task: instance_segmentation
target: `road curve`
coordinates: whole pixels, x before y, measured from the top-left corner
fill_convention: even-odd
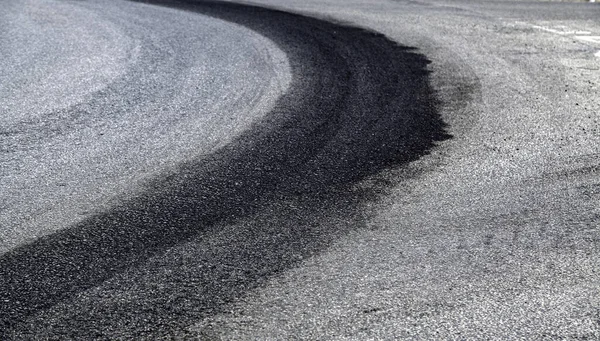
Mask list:
[[[497,0],[390,0],[253,0],[261,4],[352,23],[374,29],[403,44],[417,47],[430,59],[431,81],[441,102],[440,113],[453,137],[406,167],[381,173],[382,178],[405,179],[388,187],[383,197],[358,207],[356,215],[330,222],[334,227],[361,226],[326,249],[228,306],[227,311],[199,321],[189,332],[197,339],[246,340],[250,339],[339,340],[600,340],[599,308],[600,304],[600,126],[600,57],[600,7],[597,3]]]
[[[199,13],[242,25],[270,39],[286,54],[292,77],[288,90],[280,95],[267,114],[217,150],[185,160],[174,169],[150,180],[135,195],[70,226],[10,250],[0,257],[0,290],[2,339],[33,338],[131,338],[184,337],[189,326],[200,319],[219,313],[226,303],[240,297],[278,273],[321,251],[339,237],[356,228],[357,207],[377,197],[389,183],[372,183],[367,187],[362,181],[386,169],[405,164],[426,154],[436,143],[449,137],[437,112],[438,104],[429,81],[428,60],[411,48],[400,45],[373,31],[263,7],[213,2],[151,2],[157,8],[170,8],[168,15],[179,16],[181,8],[197,18],[203,27],[215,23]],[[147,11],[160,11],[147,3],[130,3],[131,8]],[[107,3],[102,11],[120,11],[121,2]],[[128,103],[132,98],[127,93],[110,98]],[[178,34],[197,35],[193,26]],[[338,221],[348,221],[344,228],[334,227]],[[162,88],[148,87],[149,96]],[[99,8],[87,5],[85,9],[100,12]],[[176,85],[170,85],[169,91],[180,91]],[[196,124],[185,129],[204,129]],[[235,134],[235,130],[223,134],[228,137]],[[149,35],[156,31],[146,25]],[[187,58],[194,59],[193,50]]]
[[[238,25],[181,11],[125,2],[113,3],[73,3],[61,1],[6,1],[1,12],[3,61],[0,65],[0,124],[1,168],[0,253],[64,228],[109,207],[116,196],[129,196],[148,179],[175,167],[179,162],[216,151],[266,113],[289,84],[291,76],[285,55],[269,40]]]

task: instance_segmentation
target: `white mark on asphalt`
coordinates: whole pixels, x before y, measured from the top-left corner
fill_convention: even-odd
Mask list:
[[[575,36],[576,39],[586,42],[588,42],[600,44],[600,36]]]
[[[600,36],[592,36],[592,31],[583,31],[585,30],[577,31],[569,30],[568,26],[559,25],[552,27],[537,25],[521,22],[515,22],[518,24],[524,24],[533,28],[541,30],[547,32],[563,36],[572,36],[576,39],[582,42],[596,44],[600,44]],[[600,58],[600,50],[593,56]],[[591,2],[595,2],[595,0],[590,0]]]
[[[556,34],[561,35],[575,34],[575,31],[566,31],[552,28],[543,26],[536,25],[532,25],[532,27],[537,29],[552,33]]]

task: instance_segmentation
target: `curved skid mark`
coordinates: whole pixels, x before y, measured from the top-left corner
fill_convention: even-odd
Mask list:
[[[449,137],[436,111],[436,99],[428,81],[427,59],[412,48],[401,46],[378,33],[267,8],[229,3],[184,1],[178,2],[149,1],[153,3],[199,12],[244,25],[273,40],[289,56],[293,74],[291,89],[278,102],[272,112],[229,145],[206,157],[183,164],[178,171],[165,178],[156,179],[143,195],[77,225],[14,250],[0,258],[0,327],[7,335],[26,335],[31,325],[25,322],[33,316],[55,308],[68,327],[59,334],[76,336],[91,330],[110,332],[110,326],[131,332],[121,335],[168,336],[201,318],[218,312],[223,303],[232,301],[274,274],[294,266],[299,260],[322,250],[349,228],[325,221],[355,215],[361,201],[372,199],[379,189],[357,191],[354,185],[366,177],[419,158],[438,142]],[[191,241],[211,251],[210,258],[241,267],[243,274],[234,281],[222,281],[233,272],[223,266],[201,267],[201,271],[174,271],[171,277],[135,278],[136,267],[155,273],[175,266],[166,250]],[[133,302],[108,309],[112,315],[106,317],[100,303],[78,303],[75,296],[111,280],[117,281],[108,286],[118,288],[120,281],[134,281],[136,286],[153,286],[136,293],[135,303],[142,306],[131,311]],[[250,231],[218,236],[225,248],[201,243],[219,233],[210,227],[249,220],[258,215],[266,217],[263,224],[250,224]],[[293,214],[286,202],[299,202],[300,212]],[[275,242],[264,242],[281,228]],[[282,225],[267,227],[270,221],[279,221]],[[103,319],[105,326],[99,329],[97,324]],[[164,261],[147,263],[150,258]],[[178,297],[178,303],[166,297]],[[186,287],[181,281],[195,284]],[[62,302],[66,307],[54,307]]]

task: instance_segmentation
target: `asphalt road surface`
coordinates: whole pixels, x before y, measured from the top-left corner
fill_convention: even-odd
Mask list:
[[[449,340],[598,340],[600,331],[600,4],[588,3],[496,1],[421,1],[263,0],[247,3],[182,0],[121,1],[4,0],[0,9],[0,340],[180,339]]]

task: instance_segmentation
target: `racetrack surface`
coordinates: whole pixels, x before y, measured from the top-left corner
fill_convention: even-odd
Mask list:
[[[2,65],[2,190],[0,278],[1,339],[596,339],[600,338],[599,207],[600,112],[599,85],[600,6],[594,4],[437,1],[299,1],[261,0],[258,5],[190,1],[106,2],[10,1],[2,15],[1,47],[12,52]]]
[[[57,1],[11,2],[3,4],[3,51],[7,51],[2,64],[2,170],[3,204],[0,222],[5,228],[0,231],[0,252],[6,252],[15,246],[61,229],[111,205],[110,200],[124,192],[130,193],[147,179],[192,157],[210,153],[220,148],[269,110],[278,96],[285,92],[291,78],[286,56],[265,38],[242,27],[210,18],[148,5],[88,3],[84,6]],[[188,30],[199,31],[193,35],[187,34]]]
[[[206,245],[205,239],[221,232],[209,230],[212,225],[245,219],[282,202],[301,200],[308,214],[314,214],[314,206],[339,214],[336,205],[348,210],[368,192],[351,188],[356,182],[385,168],[415,159],[427,152],[434,142],[446,138],[441,120],[436,116],[436,101],[428,84],[427,59],[374,32],[278,11],[243,5],[211,3],[196,4],[190,2],[176,7],[201,11],[249,26],[274,41],[288,56],[293,79],[288,92],[283,95],[267,115],[223,148],[180,165],[177,171],[148,183],[143,193],[111,209],[88,218],[77,224],[6,253],[0,260],[2,275],[2,324],[8,336],[21,337],[56,335],[63,337],[80,337],[99,328],[101,334],[113,337],[166,336],[219,309],[219,304],[239,296],[265,279],[324,247],[341,231],[329,230],[321,226],[250,232],[251,238],[236,231],[222,241],[227,247]],[[165,282],[154,272],[170,269],[175,258],[163,255],[169,248],[191,240],[202,253],[213,248],[210,261],[218,267],[195,272],[187,272],[174,283]],[[154,260],[142,268],[151,272],[145,280],[137,279],[136,305],[145,307],[143,314],[114,306],[114,289],[141,275],[138,270],[129,270],[143,265],[151,256]],[[108,303],[104,295],[83,298],[78,295],[87,288],[111,293]],[[232,264],[244,274],[226,285],[232,271],[220,264]],[[39,319],[53,322],[46,329],[40,325]],[[173,304],[173,294],[184,301]],[[187,266],[206,266],[203,261]],[[102,283],[118,275],[109,285]],[[245,249],[250,241],[254,244],[250,250]],[[29,318],[37,322],[21,323]],[[195,283],[191,289],[185,282]]]

